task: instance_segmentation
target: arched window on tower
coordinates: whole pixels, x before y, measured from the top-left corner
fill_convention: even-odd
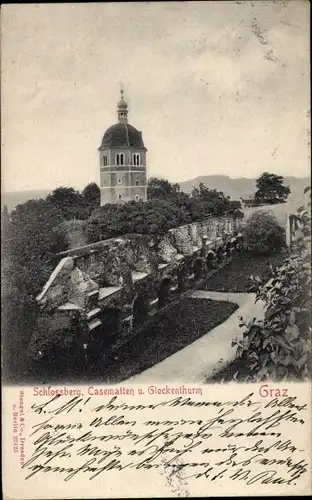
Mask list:
[[[104,155],[103,158],[103,165],[106,166],[108,165],[108,159],[107,155]]]
[[[120,165],[124,165],[124,153],[117,153],[115,157],[115,164],[119,166]]]
[[[140,164],[140,154],[138,153],[134,153],[132,156],[132,164],[135,166],[139,166]]]

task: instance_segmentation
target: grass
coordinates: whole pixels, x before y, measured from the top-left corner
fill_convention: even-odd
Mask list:
[[[285,254],[283,253],[268,254],[262,255],[253,255],[249,253],[242,252],[242,253],[235,255],[230,262],[211,277],[207,282],[205,286],[205,290],[225,292],[244,292],[246,293],[252,291],[253,282],[250,278],[251,275],[258,276],[266,281],[270,278],[270,265],[277,266],[281,265],[285,259]]]
[[[127,344],[123,346],[115,355],[115,359],[108,364],[105,358],[99,361],[93,374],[95,378],[108,383],[118,383],[151,367],[190,344],[223,322],[238,309],[238,305],[229,302],[187,298],[164,313],[156,324],[141,332]]]

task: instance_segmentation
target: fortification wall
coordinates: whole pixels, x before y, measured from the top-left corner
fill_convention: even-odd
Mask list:
[[[193,289],[198,281],[202,279],[209,269],[218,265],[233,252],[237,243],[239,221],[228,217],[218,218],[210,218],[172,229],[162,236],[155,236],[132,234],[99,242],[58,254],[56,266],[54,270],[37,299],[42,311],[48,310],[68,315],[77,310],[86,323],[85,341],[89,342],[94,335],[104,335],[108,317],[118,318],[115,327],[121,335],[129,335],[136,324],[147,319],[174,297],[178,297],[187,290]]]

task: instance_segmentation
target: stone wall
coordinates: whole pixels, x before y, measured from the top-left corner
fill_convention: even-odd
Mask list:
[[[118,334],[122,337],[130,335],[137,320],[146,321],[161,307],[173,297],[178,298],[187,290],[191,290],[212,265],[219,265],[221,260],[235,249],[239,221],[228,218],[218,218],[208,217],[200,221],[172,229],[162,236],[137,235],[133,234],[111,239],[63,252],[57,256],[56,267],[37,298],[40,307],[55,311],[69,311],[78,310],[88,327],[84,334],[86,344],[95,332],[105,335],[106,321],[103,317],[111,314],[115,317],[118,310]],[[218,255],[218,262],[210,257]]]

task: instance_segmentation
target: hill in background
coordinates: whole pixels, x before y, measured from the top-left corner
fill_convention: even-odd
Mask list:
[[[45,198],[49,195],[52,190],[41,190],[27,191],[5,192],[1,192],[1,210],[6,204],[9,211],[15,208],[18,204],[22,204],[28,200],[33,199]]]
[[[208,175],[194,178],[180,183],[181,191],[190,192],[193,186],[198,186],[201,182],[211,189],[215,189],[222,191],[232,199],[237,200],[241,198],[249,198],[254,196],[256,189],[255,183],[257,179],[243,178],[245,177],[233,178],[223,175]],[[284,176],[284,184],[290,186],[291,192],[287,201],[296,201],[302,198],[305,187],[311,184],[311,180],[309,177],[303,178],[299,178],[288,176]]]
[[[238,200],[242,197],[243,198],[253,197],[256,190],[255,185],[256,179],[244,178],[233,178],[223,175],[208,175],[194,178],[180,183],[181,190],[185,192],[190,192],[194,186],[198,186],[201,181],[209,188],[222,191],[233,200]],[[19,191],[13,192],[1,193],[1,209],[6,204],[10,212],[17,205],[23,203],[30,199],[44,198],[53,191],[54,187],[50,190]],[[305,187],[311,184],[311,179],[308,177],[304,178],[288,177],[284,177],[285,184],[290,186],[291,193],[288,199],[289,202],[301,200]]]

